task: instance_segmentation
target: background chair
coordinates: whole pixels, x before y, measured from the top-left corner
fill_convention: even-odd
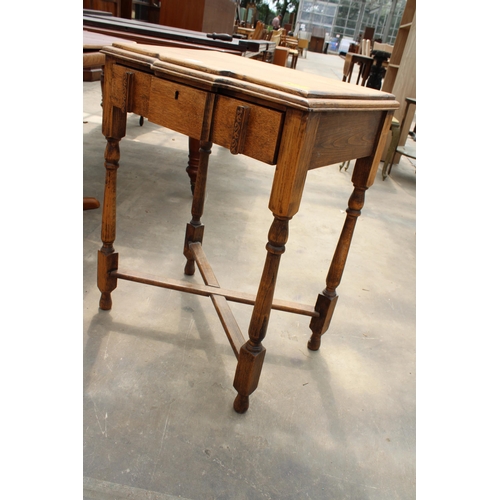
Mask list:
[[[307,57],[307,53],[309,42],[306,38],[300,38],[298,39],[297,50],[298,50],[301,57]]]
[[[257,21],[257,23],[254,31],[250,37],[250,39],[257,40],[259,40],[263,38],[265,27],[264,23],[261,21]]]
[[[279,46],[281,42],[281,38],[282,34],[284,31],[283,29],[278,29],[280,30],[273,30],[272,32],[270,41],[277,44],[275,45],[278,46]]]

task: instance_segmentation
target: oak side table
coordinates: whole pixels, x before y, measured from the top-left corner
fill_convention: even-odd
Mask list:
[[[365,191],[374,181],[394,111],[399,105],[391,94],[301,72],[221,52],[115,43],[102,49],[106,56],[103,98],[103,133],[107,140],[104,156],[106,173],[102,217],[102,246],[98,253],[98,286],[101,292],[99,307],[104,310],[112,309],[111,294],[121,279],[210,297],[237,358],[237,365],[233,385],[237,392],[233,407],[236,412],[243,413],[249,408],[249,396],[256,390],[265,356],[264,340],[272,308],[309,316],[312,334],[307,346],[312,350],[319,349],[322,335],[328,329],[338,297],[337,293],[357,218],[364,203]],[[199,285],[177,279],[168,279],[120,269],[114,245],[116,222],[116,184],[120,155],[119,142],[126,134],[127,112],[147,117],[151,122],[200,140],[200,164],[192,202],[191,219],[187,224],[184,244],[185,274],[193,275],[197,266],[204,283]],[[276,167],[268,206],[274,216],[269,232],[264,266],[257,294],[251,295],[221,288],[207,260],[202,245],[204,226],[201,221],[204,206],[208,161],[212,143],[227,148],[234,154],[243,154]],[[354,189],[349,199],[345,222],[326,279],[326,288],[319,294],[315,305],[311,306],[273,299],[280,259],[287,241],[289,220],[298,212],[308,170],[341,162],[356,158],[352,179]],[[254,305],[246,339],[227,304],[232,301]]]

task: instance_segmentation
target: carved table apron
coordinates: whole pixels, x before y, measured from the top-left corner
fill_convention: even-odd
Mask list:
[[[394,111],[399,105],[390,94],[224,53],[141,45],[129,46],[117,43],[103,49],[106,56],[103,101],[103,133],[107,140],[105,155],[106,178],[102,217],[102,246],[98,253],[98,286],[101,292],[100,309],[111,309],[111,293],[117,286],[117,280],[122,279],[211,297],[237,359],[237,366],[233,385],[237,392],[233,407],[240,414],[249,408],[249,397],[257,387],[265,355],[264,340],[272,308],[311,317],[309,349],[319,350],[322,334],[328,329],[337,300],[337,288],[340,283],[356,221],[364,202],[365,191],[373,183]],[[126,134],[126,121],[128,111],[144,116],[154,123],[200,140],[200,164],[192,202],[191,219],[186,228],[184,254],[187,260],[183,273],[193,275],[197,266],[205,284],[198,285],[180,280],[160,278],[118,268],[118,254],[114,248],[116,221],[116,181],[120,155],[119,142]],[[255,296],[221,288],[205,256],[202,245],[204,227],[201,221],[204,205],[208,160],[213,143],[227,148],[234,154],[243,154],[276,167],[268,207],[275,216],[268,234],[267,253],[260,283]],[[298,211],[308,170],[344,161],[356,158],[352,179],[354,188],[346,210],[346,219],[326,279],[326,288],[319,294],[315,306],[310,306],[273,299],[280,259],[287,241],[289,221]],[[228,300],[254,305],[246,339],[243,335],[228,306]]]

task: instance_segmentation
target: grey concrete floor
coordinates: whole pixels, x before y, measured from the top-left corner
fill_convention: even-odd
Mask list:
[[[246,415],[236,414],[231,407],[236,394],[232,386],[236,361],[210,299],[123,281],[113,293],[113,309],[107,312],[98,310],[99,292],[96,285],[96,255],[100,245],[100,209],[83,212],[83,242],[84,476],[85,499],[322,499],[386,500],[415,498],[415,328],[416,164],[403,159],[384,182],[380,174],[367,193],[365,207],[358,221],[330,330],[324,335],[320,351],[310,352],[306,346],[310,333],[307,317],[273,311],[264,345],[267,352],[261,379]],[[185,225],[190,218],[191,195],[187,173],[187,138],[146,121],[139,127],[139,116],[129,114],[127,136],[121,142],[121,161],[118,173],[117,234],[115,245],[122,267],[167,277],[199,282],[199,276],[184,277],[182,251]],[[274,168],[214,146],[210,161],[206,207],[204,248],[222,287],[255,293],[264,262],[267,233],[273,218],[267,207]],[[348,172],[334,165],[309,172],[301,208],[290,224],[290,237],[280,267],[276,297],[311,304],[324,287],[324,280],[344,219],[352,186]],[[104,176],[99,83],[85,83],[83,101],[84,195],[102,199]],[[337,56],[311,53],[298,61],[297,69],[341,80],[343,60]],[[246,331],[251,312],[250,306],[231,304],[242,331]]]

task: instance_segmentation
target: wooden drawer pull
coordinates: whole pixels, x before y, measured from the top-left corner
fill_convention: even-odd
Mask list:
[[[235,155],[241,153],[243,150],[246,136],[247,128],[247,124],[250,113],[250,108],[247,106],[243,106],[239,105],[236,110],[235,122],[234,123],[232,140],[231,141],[230,152]]]

